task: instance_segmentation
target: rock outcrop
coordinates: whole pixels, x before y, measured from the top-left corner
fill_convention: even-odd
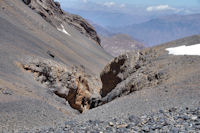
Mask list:
[[[26,64],[22,65],[23,69],[34,74],[35,80],[36,80],[47,87],[53,92],[60,97],[65,98],[69,103],[72,108],[76,109],[81,112],[82,112],[89,109],[92,99],[99,99],[101,98],[100,93],[101,84],[98,78],[85,72],[84,73],[84,68],[80,68],[76,67],[68,68],[66,66],[50,60],[45,61],[41,59],[29,59],[29,60],[28,64]]]
[[[165,71],[157,69],[158,68],[154,67],[152,62],[151,62],[156,55],[156,53],[151,51],[142,51],[140,52],[133,52],[127,53],[118,57],[117,57],[107,65],[104,69],[101,74],[101,79],[103,86],[101,90],[101,96],[103,97],[99,102],[98,100],[98,105],[100,102],[100,105],[109,102],[118,97],[132,93],[132,92],[140,90],[146,87],[153,87],[161,83],[162,83],[162,81],[167,79],[167,74]]]
[[[95,30],[86,20],[79,16],[64,12],[61,8],[59,2],[55,2],[52,0],[23,0],[23,2],[36,12],[42,17],[49,23],[56,28],[62,28],[62,26],[65,26],[65,22],[66,23],[70,25],[79,31],[79,32],[92,40],[96,41],[96,43],[100,45],[101,41]]]
[[[30,58],[26,64],[22,65],[23,69],[34,74],[35,80],[39,82],[47,87],[58,96],[62,98],[66,99],[72,108],[76,109],[80,112],[83,112],[89,109],[94,108],[101,105],[109,102],[120,96],[127,95],[135,91],[141,90],[146,87],[153,87],[163,82],[162,81],[167,79],[167,72],[160,70],[153,66],[152,59],[155,55],[155,52],[147,51],[133,52],[124,54],[116,58],[112,61],[105,67],[100,75],[100,78],[96,77],[88,72],[84,67],[80,67],[74,66],[72,68],[66,67],[66,66],[52,60],[44,60],[39,58],[34,59]]]

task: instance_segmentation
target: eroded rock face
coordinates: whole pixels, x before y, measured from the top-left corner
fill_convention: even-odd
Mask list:
[[[152,62],[151,62],[154,55],[150,55],[152,53],[143,51],[144,52],[135,52],[127,53],[118,57],[117,57],[107,65],[104,69],[101,74],[101,78],[103,86],[102,90],[101,91],[101,95],[103,98],[99,101],[97,101],[98,105],[104,104],[109,102],[118,97],[129,94],[129,93],[140,90],[146,87],[152,87],[162,83],[163,80],[167,78],[167,75],[165,71],[159,70],[155,67],[154,67]]]
[[[154,64],[156,60],[154,60],[157,55],[155,51],[148,51],[133,52],[127,53],[116,58],[112,61],[105,67],[100,75],[101,80],[88,72],[85,71],[84,67],[76,67],[68,68],[64,65],[58,63],[51,60],[35,59],[31,60],[26,64],[22,67],[27,71],[33,73],[37,81],[51,89],[54,93],[60,97],[64,98],[68,101],[72,108],[79,110],[81,112],[102,105],[111,101],[118,97],[120,97],[142,89],[150,87],[154,87],[160,84],[168,78],[167,73],[164,69],[160,69],[159,65],[157,66]]]
[[[83,34],[92,40],[96,41],[98,45],[99,43],[99,46],[101,42],[100,39],[95,30],[86,20],[81,17],[77,15],[70,14],[63,11],[60,7],[60,6],[59,2],[55,2],[52,0],[23,0],[23,2],[27,5],[33,10],[35,11],[48,22],[53,26],[56,28],[60,28],[62,24],[64,27],[65,23],[70,25],[76,29],[82,34]]]
[[[78,110],[82,112],[89,109],[92,99],[99,99],[101,98],[100,93],[101,84],[98,78],[85,73],[81,68],[76,67],[68,68],[65,66],[55,62],[49,60],[45,60],[36,59],[32,60],[27,64],[22,65],[24,69],[25,70],[32,73],[37,81],[46,86],[51,90],[57,95],[60,97],[65,98],[69,103],[71,107]]]
[[[32,0],[23,0],[23,2],[27,5],[29,5],[31,1]]]
[[[125,71],[121,68],[125,65],[125,63],[128,57],[126,55],[123,55],[119,56],[120,57],[114,59],[114,61],[113,61],[106,66],[101,74],[101,80],[103,84],[103,87],[101,91],[101,95],[104,97],[105,96],[115,88],[117,84],[121,82],[122,80],[123,79],[119,77],[121,76],[117,74],[124,72],[122,71]]]

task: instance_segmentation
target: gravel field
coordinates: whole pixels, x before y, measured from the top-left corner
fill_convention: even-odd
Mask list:
[[[123,133],[135,133],[139,132],[143,133],[148,132],[161,132],[166,133],[164,132],[179,133],[179,132],[186,133],[184,132],[193,133],[199,133],[200,131],[200,107],[195,108],[191,108],[185,107],[187,108],[172,108],[168,110],[160,110],[159,112],[148,115],[143,115],[139,117],[136,116],[131,114],[126,116],[123,116],[125,117],[120,119],[118,118],[113,118],[113,119],[109,121],[91,120],[84,122],[80,123],[77,121],[69,121],[65,122],[64,126],[58,126],[54,128],[46,128],[38,129],[34,131],[27,131],[28,132],[35,133],[108,133],[112,132]],[[26,132],[25,130],[24,133],[26,133]]]

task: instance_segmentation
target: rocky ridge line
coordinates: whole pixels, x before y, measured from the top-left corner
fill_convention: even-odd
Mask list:
[[[98,44],[100,45],[101,41],[94,28],[84,19],[80,16],[71,14],[63,11],[60,6],[59,2],[54,2],[54,0],[22,0],[22,1],[38,14],[49,23],[56,28],[63,28],[60,26],[65,26],[65,24],[68,24],[76,29],[82,34],[89,38],[89,39],[93,40]]]

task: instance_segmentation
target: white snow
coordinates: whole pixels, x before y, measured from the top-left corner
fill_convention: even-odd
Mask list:
[[[168,48],[166,50],[170,53],[168,54],[179,55],[199,55],[200,57],[200,44],[194,44],[196,45],[187,46],[183,45],[183,46]]]
[[[65,29],[63,25],[61,23],[61,29],[59,28],[57,28],[57,30],[62,32],[70,36],[71,36]]]

